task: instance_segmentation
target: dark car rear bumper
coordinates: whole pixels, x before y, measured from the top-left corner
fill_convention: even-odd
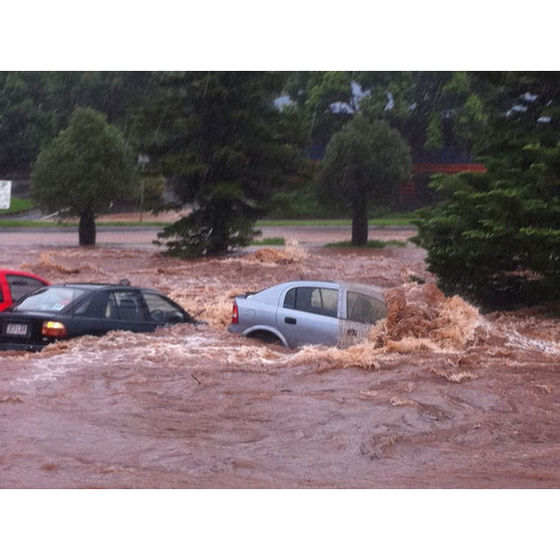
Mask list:
[[[0,351],[12,350],[31,351],[40,351],[47,345],[43,344],[16,343],[16,342],[0,342]]]

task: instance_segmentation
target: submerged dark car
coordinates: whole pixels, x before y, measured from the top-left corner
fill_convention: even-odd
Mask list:
[[[40,350],[46,345],[57,340],[86,335],[102,335],[112,330],[123,330],[137,332],[150,332],[158,327],[176,323],[199,323],[175,302],[155,290],[124,285],[77,283],[52,285],[38,290],[19,301],[16,305],[0,315],[0,349]]]

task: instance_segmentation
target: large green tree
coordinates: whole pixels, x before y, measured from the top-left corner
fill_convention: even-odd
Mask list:
[[[300,111],[307,124],[309,143],[327,144],[331,137],[358,112],[365,112],[373,118],[386,120],[401,133],[415,153],[437,150],[445,146],[468,152],[471,148],[474,124],[482,119],[481,108],[478,89],[482,82],[471,77],[467,72],[403,71],[350,72],[293,72],[287,85],[287,92]]]
[[[335,133],[359,113],[364,113],[371,119],[386,120],[409,144],[414,161],[455,161],[458,157],[462,161],[468,161],[479,130],[486,118],[480,98],[484,81],[464,72],[449,72],[417,71],[413,72],[389,71],[366,72],[361,71],[339,72],[295,72],[290,75],[286,91],[300,115],[300,119],[307,132],[307,145],[311,147],[308,154],[315,159],[321,158],[324,148]],[[302,208],[315,213],[320,194],[310,189],[301,188],[301,184],[287,184],[284,192],[276,196],[284,201],[291,202],[294,209]],[[422,187],[420,193],[422,203],[427,204],[436,198],[433,192]]]
[[[0,73],[0,177],[28,177],[31,167],[41,148],[47,143],[62,129],[66,127],[73,112],[78,107],[89,106],[107,115],[108,121],[120,127],[129,143],[135,145],[137,128],[134,117],[136,108],[145,100],[156,81],[152,72],[53,72],[5,71]]]
[[[230,248],[247,244],[251,238],[255,221],[275,186],[285,180],[286,175],[295,173],[301,161],[292,119],[284,112],[275,107],[274,100],[282,90],[285,75],[273,72],[178,72],[161,74],[156,97],[148,100],[144,112],[144,150],[151,158],[150,169],[169,178],[181,203],[191,203],[193,212],[165,229],[159,238],[166,241],[168,253],[185,257],[223,254]]]
[[[428,251],[429,268],[438,275],[442,288],[449,293],[460,293],[489,308],[496,308],[560,297],[560,130],[558,123],[560,112],[559,74],[529,72],[476,74],[471,78],[485,82],[484,111],[487,116],[475,139],[475,146],[487,168],[487,174],[464,174],[436,177],[433,184],[442,200],[434,207],[421,212],[419,224],[419,241]]]
[[[0,72],[0,177],[5,178],[28,174],[32,163],[36,159],[41,143],[46,139],[52,137],[54,128],[54,120],[52,112],[46,109],[48,91],[45,87],[45,76],[39,72]]]
[[[121,132],[113,125],[107,124],[106,116],[90,108],[77,108],[71,118],[70,124],[55,137],[40,153],[33,167],[31,177],[31,196],[40,209],[49,212],[58,212],[71,216],[79,216],[79,245],[94,245],[96,240],[95,214],[107,210],[112,202],[132,196],[135,175],[134,160]]]
[[[327,202],[349,210],[352,217],[352,245],[361,246],[367,244],[368,234],[368,208],[373,204],[381,206],[390,202],[398,185],[410,175],[411,163],[409,147],[397,131],[391,128],[385,121],[379,120],[370,121],[365,115],[358,114],[333,136],[327,147],[325,159],[322,163],[318,179],[322,195]]]

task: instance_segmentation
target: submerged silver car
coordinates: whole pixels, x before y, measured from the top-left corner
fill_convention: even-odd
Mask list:
[[[279,342],[289,347],[313,344],[348,346],[357,342],[364,337],[374,323],[387,315],[387,307],[381,288],[364,285],[338,282],[297,281],[280,284],[255,293],[235,297],[232,314],[232,321],[228,331]]]

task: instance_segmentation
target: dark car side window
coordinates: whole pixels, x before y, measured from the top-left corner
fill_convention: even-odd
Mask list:
[[[31,292],[44,286],[45,284],[37,279],[21,275],[6,275],[6,279],[14,302],[18,301],[21,298]]]
[[[169,301],[159,294],[150,293],[144,292],[144,299],[148,308],[148,312],[151,319],[157,322],[164,322],[175,323],[184,321],[183,313]]]
[[[284,302],[284,308],[287,308],[312,313],[333,317],[337,317],[338,299],[338,293],[337,289],[312,287],[300,287],[293,288],[287,292]]]
[[[117,290],[109,293],[103,316],[107,319],[112,319],[128,321],[146,321],[142,299],[139,293],[135,291]]]
[[[99,317],[99,311],[95,305],[96,302],[94,296],[90,296],[85,298],[83,302],[73,311],[74,315],[88,315],[92,317]]]

